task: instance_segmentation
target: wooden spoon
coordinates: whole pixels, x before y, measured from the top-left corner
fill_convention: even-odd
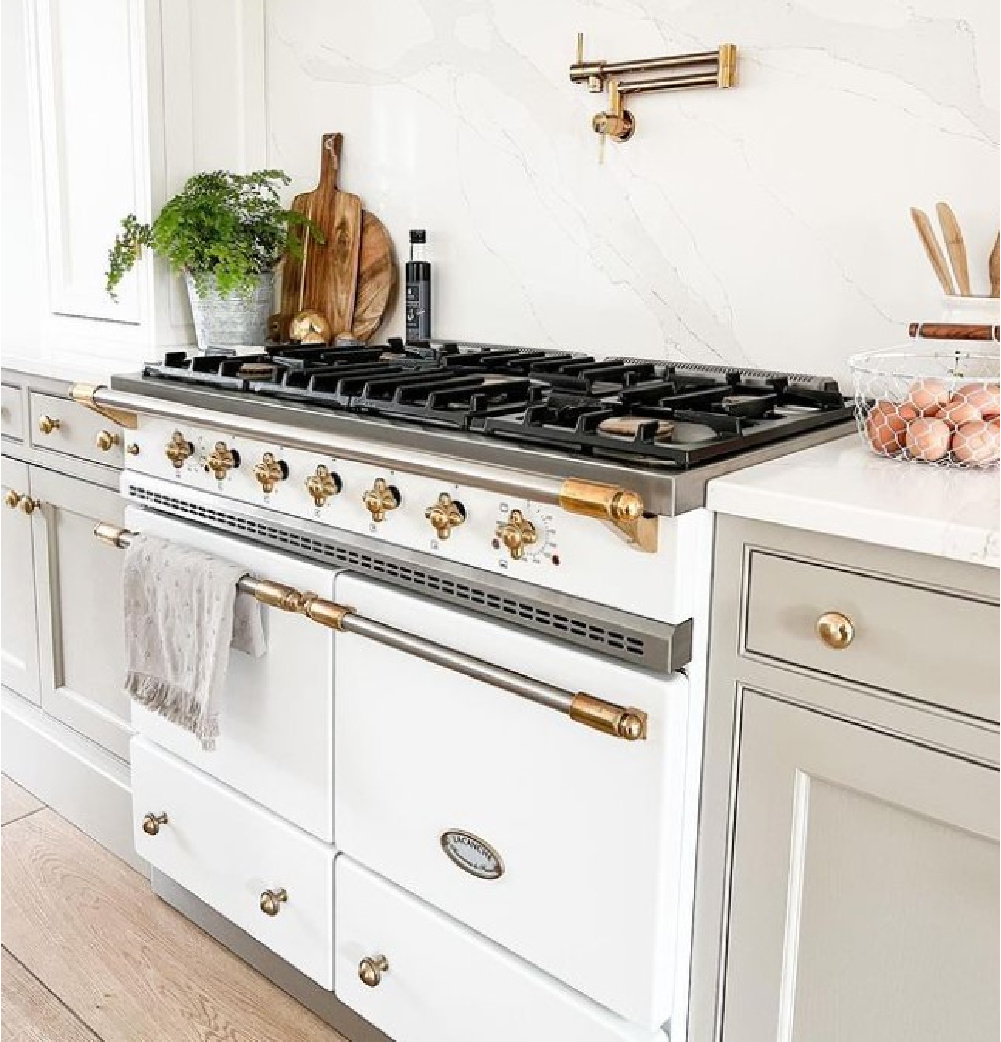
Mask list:
[[[947,263],[937,241],[929,219],[925,213],[916,208],[912,207],[910,213],[926,253],[937,278],[946,294],[955,296],[956,292]]]
[[[999,262],[1001,262],[1001,232],[995,240],[989,259],[990,295],[996,298],[1001,294],[1001,271],[999,271]]]
[[[939,222],[945,242],[953,272],[958,286],[960,295],[969,296],[971,292],[965,243],[957,220],[954,213],[947,203],[939,201],[936,207]]]

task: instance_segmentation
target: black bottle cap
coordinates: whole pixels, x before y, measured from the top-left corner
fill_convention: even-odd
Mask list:
[[[426,237],[426,230],[422,229],[411,229],[409,235],[411,245],[412,244],[425,244],[427,240]]]

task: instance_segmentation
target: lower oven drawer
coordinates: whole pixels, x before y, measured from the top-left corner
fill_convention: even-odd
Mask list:
[[[393,1038],[415,1042],[620,1042],[666,1042],[665,1034],[630,1024],[542,974],[538,970],[340,855],[336,860],[335,992],[338,998]]]
[[[684,675],[653,675],[343,574],[337,580],[337,599],[373,619],[555,685],[647,711],[648,738],[629,742],[581,726],[562,714],[446,668],[347,633],[337,635],[335,661],[335,841],[337,848],[621,1015],[645,1026],[659,1027],[671,1014],[679,929],[679,902],[684,902],[681,837],[683,812],[696,813],[695,793],[688,803],[684,791],[688,689]]]
[[[131,764],[135,843],[138,854],[328,990],[333,986],[332,950],[333,904],[333,850],[141,738],[132,739]],[[267,903],[273,915],[261,909]]]
[[[204,751],[195,736],[153,712],[134,704],[131,718],[136,731],[328,843],[332,840],[333,790],[333,632],[299,615],[262,607],[267,648],[259,659],[231,650],[220,716],[220,734],[214,750]],[[255,575],[331,598],[333,590],[334,572],[200,527],[128,507],[124,524],[129,528],[207,552],[242,565]]]

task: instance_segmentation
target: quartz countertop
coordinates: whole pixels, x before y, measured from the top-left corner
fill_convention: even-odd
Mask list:
[[[879,457],[865,448],[855,434],[714,479],[708,486],[707,507],[718,512],[996,568],[1001,566],[999,519],[1001,511],[1001,480],[997,469],[984,471],[949,469]]]
[[[4,371],[71,383],[108,384],[111,374],[139,367],[124,361],[104,360],[91,356],[70,359],[52,359],[32,357],[5,351],[0,356],[0,365]]]

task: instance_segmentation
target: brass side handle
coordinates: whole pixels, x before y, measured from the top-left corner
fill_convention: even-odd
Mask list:
[[[166,813],[155,814],[151,812],[145,815],[143,819],[142,826],[143,831],[146,835],[155,836],[160,832],[160,826],[168,824],[168,817]]]
[[[389,971],[389,963],[385,956],[377,954],[361,959],[358,966],[358,975],[363,984],[369,987],[376,987],[381,983],[382,975]]]
[[[96,437],[95,442],[98,449],[102,451],[109,451],[120,442],[120,435],[102,428]]]
[[[267,889],[261,893],[260,897],[259,906],[262,912],[270,917],[277,916],[283,904],[288,901],[288,896],[287,891],[283,888]]]
[[[52,418],[47,415],[39,417],[38,426],[39,431],[44,435],[49,435],[54,431],[60,429],[61,425],[61,420],[57,418]]]
[[[816,632],[821,641],[829,648],[833,650],[842,650],[848,647],[853,641],[855,634],[855,628],[851,619],[842,613],[833,611],[822,614],[816,622]]]

